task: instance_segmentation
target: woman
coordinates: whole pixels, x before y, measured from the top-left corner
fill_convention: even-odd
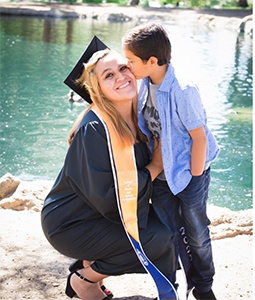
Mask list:
[[[107,142],[107,131],[100,116],[101,113],[108,116],[121,142],[134,144],[138,183],[138,198],[137,211],[140,241],[147,256],[166,277],[173,271],[174,253],[172,244],[165,242],[170,240],[170,236],[154,214],[149,203],[153,181],[162,170],[161,154],[159,145],[155,142],[155,148],[151,161],[145,138],[138,128],[136,113],[136,95],[137,91],[136,80],[119,54],[107,49],[95,53],[85,66],[83,73],[78,82],[87,89],[93,102],[90,106],[77,121],[70,134],[69,141],[70,146],[67,153],[64,165],[53,187],[45,201],[42,213],[42,225],[45,235],[52,246],[64,255],[83,261],[84,268],[77,270],[72,269],[67,280],[66,294],[70,297],[77,296],[83,300],[100,299],[108,299],[100,287],[103,279],[109,276],[130,273],[146,273],[130,243],[122,224],[116,199],[116,193],[109,149]]]

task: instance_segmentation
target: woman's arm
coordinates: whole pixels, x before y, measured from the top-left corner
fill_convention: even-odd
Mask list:
[[[69,150],[66,161],[66,176],[72,188],[82,201],[83,201],[94,210],[113,222],[120,222],[116,197],[116,193],[114,183],[107,142],[106,134],[103,126],[100,121],[94,121],[85,125],[76,133]],[[152,186],[151,182],[150,173],[144,167],[140,170],[138,170],[138,190],[139,194],[138,201],[139,211],[143,211],[146,219],[146,214],[148,211],[147,205],[150,199]]]
[[[161,149],[161,141],[158,141],[154,136],[154,149],[151,162],[145,167],[149,170],[151,176],[151,180],[154,181],[154,180],[163,170],[162,154]]]
[[[112,221],[120,222],[117,205],[114,185],[105,131],[102,123],[99,121],[91,121],[81,127],[74,137],[69,149],[65,164],[65,170],[68,181],[72,188],[81,200],[94,210]]]

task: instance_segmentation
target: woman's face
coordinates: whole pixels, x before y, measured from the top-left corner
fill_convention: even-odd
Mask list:
[[[106,98],[113,102],[118,102],[131,101],[135,97],[137,92],[137,88],[136,81],[134,76],[127,66],[125,59],[120,55],[116,53],[110,53],[98,61],[98,62],[95,68],[96,75],[102,92]]]

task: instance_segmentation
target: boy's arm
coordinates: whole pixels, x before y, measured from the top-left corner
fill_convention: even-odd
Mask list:
[[[202,126],[198,128],[193,130],[190,130],[189,133],[192,139],[191,158],[191,172],[192,176],[199,176],[203,173],[206,159],[206,152],[207,140],[204,128],[204,126]]]

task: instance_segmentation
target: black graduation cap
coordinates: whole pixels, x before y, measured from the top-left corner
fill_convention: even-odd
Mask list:
[[[81,57],[71,72],[63,82],[79,95],[86,101],[89,103],[92,103],[92,101],[89,94],[88,93],[85,88],[76,83],[76,79],[77,79],[81,76],[83,69],[84,68],[83,63],[87,63],[87,62],[96,51],[103,50],[107,48],[108,48],[100,39],[95,36],[94,36],[90,43]]]

